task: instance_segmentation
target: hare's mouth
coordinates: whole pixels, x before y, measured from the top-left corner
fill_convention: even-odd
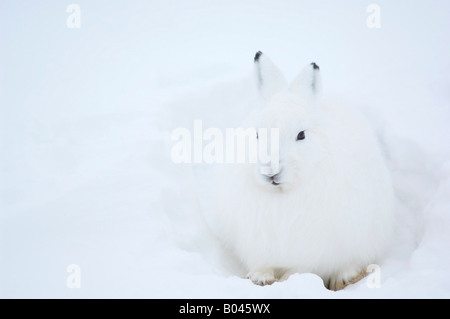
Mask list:
[[[271,176],[273,177],[268,177],[267,180],[268,183],[274,186],[279,186],[281,184],[280,181],[275,178],[275,176]]]
[[[279,186],[281,184],[279,174],[274,174],[276,175],[268,176],[266,175],[264,179],[266,183],[267,183],[273,186]]]

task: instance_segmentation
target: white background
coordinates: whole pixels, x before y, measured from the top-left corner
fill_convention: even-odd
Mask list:
[[[381,9],[381,29],[369,29],[366,25],[368,1],[234,1],[78,1],[81,11],[81,29],[71,29],[66,26],[68,1],[10,1],[0,1],[0,297],[76,298],[81,297],[217,298],[380,297],[450,297],[450,78],[450,5],[448,1],[376,1]],[[234,274],[217,253],[217,247],[202,223],[200,215],[208,169],[173,164],[170,159],[171,133],[177,126],[192,127],[194,119],[203,119],[204,127],[237,125],[249,110],[254,88],[251,77],[253,57],[257,50],[263,50],[291,80],[304,65],[313,61],[320,65],[325,88],[325,95],[359,105],[368,114],[384,144],[396,191],[399,241],[392,254],[381,266],[381,288],[369,288],[364,280],[339,292],[327,292],[318,276],[298,273],[285,282],[265,287],[256,286]],[[80,265],[82,287],[70,289],[66,284],[69,264]]]

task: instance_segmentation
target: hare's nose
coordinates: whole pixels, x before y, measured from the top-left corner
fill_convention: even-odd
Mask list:
[[[280,169],[281,170],[279,166],[270,165],[268,166],[261,166],[260,169],[260,174],[270,178],[271,177],[273,177],[280,173]]]
[[[261,173],[263,176],[274,179],[279,173],[271,174],[273,173]]]

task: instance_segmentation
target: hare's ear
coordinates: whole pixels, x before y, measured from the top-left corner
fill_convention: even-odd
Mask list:
[[[292,83],[290,87],[291,92],[303,98],[307,101],[313,103],[317,102],[321,94],[322,86],[319,66],[313,62],[304,68],[295,79]]]
[[[268,99],[277,93],[284,90],[288,90],[288,84],[285,78],[278,68],[277,68],[269,58],[260,51],[258,51],[254,57],[255,71],[257,86],[261,95],[264,99]]]

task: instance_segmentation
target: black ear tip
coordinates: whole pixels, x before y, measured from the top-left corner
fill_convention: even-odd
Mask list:
[[[258,62],[263,53],[260,51],[259,51],[255,54],[254,61],[254,62]]]
[[[314,70],[320,70],[319,66],[314,62],[311,63],[311,64]]]

